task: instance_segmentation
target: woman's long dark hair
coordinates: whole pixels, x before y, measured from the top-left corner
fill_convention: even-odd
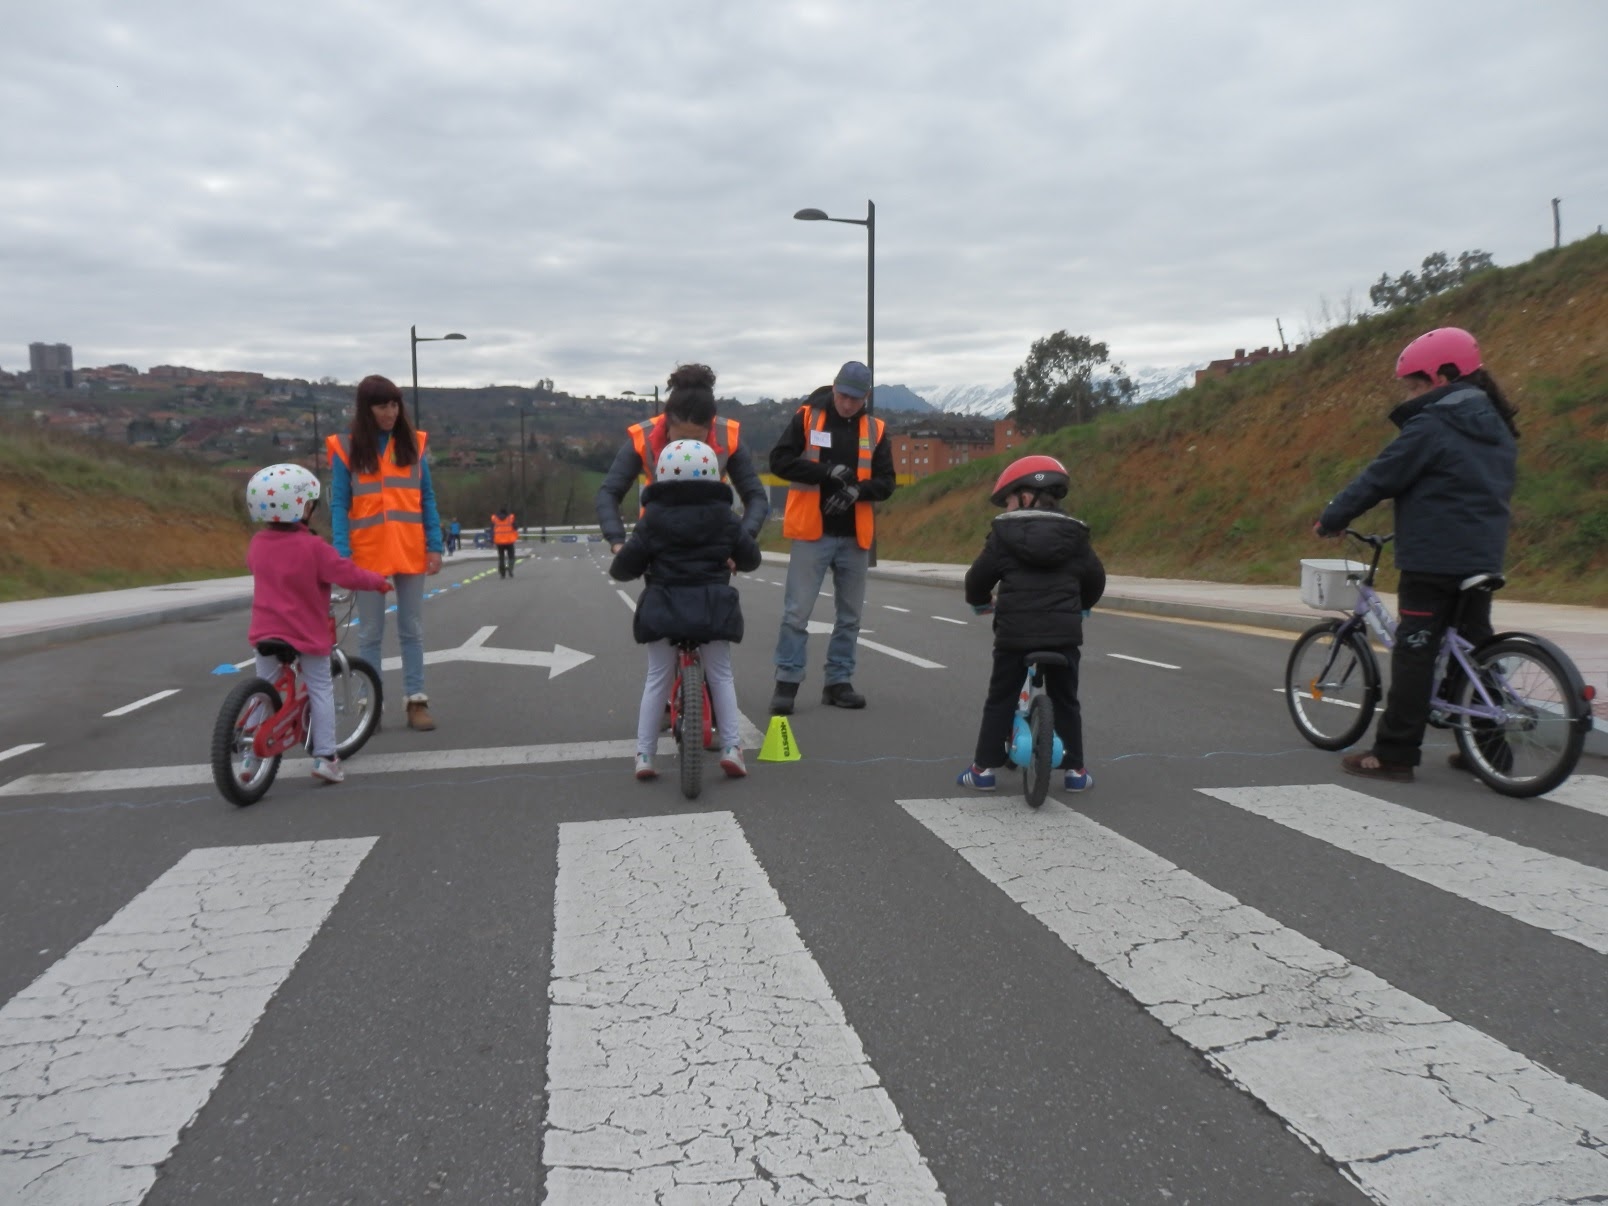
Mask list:
[[[715,419],[717,408],[713,389],[717,376],[708,365],[694,363],[679,365],[668,377],[669,392],[665,406],[666,419],[706,426]]]
[[[388,377],[371,375],[364,378],[357,387],[355,410],[350,431],[350,468],[354,474],[371,474],[379,471],[379,438],[382,433],[372,413],[373,404],[395,401],[399,404],[398,419],[390,434],[391,453],[397,467],[410,467],[418,458],[417,445],[400,389]]]
[[[1440,365],[1439,374],[1451,382],[1461,382],[1478,389],[1489,397],[1502,420],[1516,440],[1520,434],[1515,422],[1517,410],[1508,399],[1492,375],[1483,366],[1463,375],[1454,363]],[[1434,385],[1434,380],[1427,373],[1416,372],[1407,375],[1406,379],[1412,379],[1427,385]]]

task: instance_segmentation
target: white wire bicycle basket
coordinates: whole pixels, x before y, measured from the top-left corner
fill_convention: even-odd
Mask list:
[[[1301,559],[1301,600],[1307,606],[1318,610],[1351,612],[1355,609],[1358,599],[1357,583],[1361,582],[1367,573],[1367,567],[1362,563],[1346,559],[1314,559]]]

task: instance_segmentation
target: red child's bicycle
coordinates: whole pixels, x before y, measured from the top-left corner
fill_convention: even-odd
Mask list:
[[[227,696],[218,715],[212,736],[211,761],[214,781],[225,798],[242,807],[259,801],[275,780],[283,754],[297,744],[306,745],[310,734],[308,693],[299,671],[300,654],[284,640],[270,640],[257,643],[256,652],[279,659],[280,669],[272,682],[254,677],[237,685]],[[362,747],[378,727],[382,708],[382,686],[377,670],[361,658],[347,656],[337,642],[330,655],[336,714],[337,756],[344,760]],[[332,610],[330,621],[333,638],[340,627]],[[349,596],[343,619],[349,616],[354,598]]]
[[[702,783],[702,756],[704,749],[715,749],[716,723],[712,701],[705,678],[700,646],[694,642],[676,642],[677,664],[669,700],[671,729],[678,748],[678,764],[681,791],[685,798],[694,799],[700,794]]]

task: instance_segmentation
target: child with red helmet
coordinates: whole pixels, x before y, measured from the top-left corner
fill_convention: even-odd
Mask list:
[[[1059,652],[1066,660],[1066,667],[1044,667],[1045,686],[1053,705],[1055,730],[1064,746],[1065,789],[1075,792],[1091,788],[1094,779],[1085,767],[1078,688],[1082,619],[1104,594],[1106,570],[1091,546],[1089,526],[1059,509],[1070,480],[1063,463],[1050,456],[1034,455],[1015,460],[1000,476],[989,498],[1005,510],[994,519],[982,550],[965,575],[965,598],[980,613],[994,613],[994,662],[973,761],[957,778],[958,785],[989,791],[997,785],[993,769],[1008,763],[1007,751],[1018,694],[1027,672],[1025,654],[1036,651]]]
[[[1486,367],[1474,336],[1461,328],[1445,327],[1418,336],[1401,352],[1394,370],[1408,396],[1388,414],[1400,433],[1322,512],[1313,529],[1321,537],[1338,536],[1354,519],[1387,498],[1393,500],[1400,622],[1391,656],[1391,683],[1371,750],[1342,757],[1342,770],[1361,778],[1412,782],[1428,722],[1438,648],[1462,593],[1460,582],[1479,573],[1502,573],[1516,477],[1516,412]],[[1490,592],[1473,592],[1459,620],[1459,633],[1476,644],[1492,635]],[[1461,755],[1453,754],[1452,765],[1461,768]]]

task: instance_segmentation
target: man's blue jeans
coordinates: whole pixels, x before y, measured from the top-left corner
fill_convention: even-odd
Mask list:
[[[869,554],[853,537],[824,536],[814,541],[794,540],[791,546],[781,625],[775,655],[775,679],[780,682],[802,682],[805,676],[808,634],[806,626],[829,568],[832,574],[836,620],[828,645],[825,672],[825,685],[850,682],[856,666],[856,649],[864,602]]]
[[[379,672],[381,668],[386,606],[393,598],[396,604],[397,631],[403,670],[405,692],[409,696],[424,693],[424,659],[422,609],[425,574],[391,574],[395,590],[390,596],[375,592],[357,592],[359,624],[358,654]]]

